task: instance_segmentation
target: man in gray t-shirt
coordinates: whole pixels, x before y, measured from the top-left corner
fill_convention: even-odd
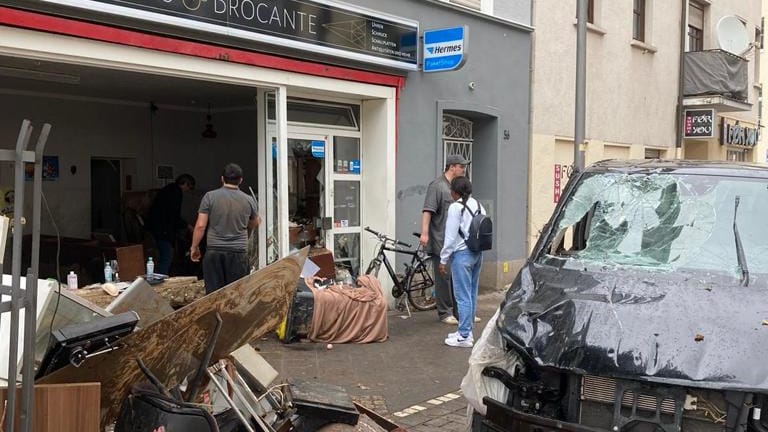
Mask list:
[[[450,204],[454,202],[450,192],[450,182],[456,177],[463,176],[469,163],[465,158],[459,155],[449,155],[446,159],[445,172],[429,184],[425,198],[422,215],[420,243],[432,257],[435,282],[435,293],[437,305],[438,318],[445,323],[454,324],[459,323],[452,313],[453,303],[449,277],[437,271],[440,260],[439,256],[443,246],[447,214]]]
[[[249,269],[247,253],[248,233],[258,225],[259,221],[256,205],[252,197],[238,189],[243,177],[242,169],[237,164],[227,164],[224,169],[221,188],[206,193],[201,202],[194,231],[190,254],[192,261],[199,262],[201,257],[199,246],[207,227],[206,242],[207,246],[203,264],[203,271],[206,293],[210,293],[249,274]]]

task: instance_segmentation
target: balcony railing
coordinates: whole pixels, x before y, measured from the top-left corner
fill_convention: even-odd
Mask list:
[[[741,57],[719,49],[703,51],[689,52],[684,53],[684,79],[683,94],[687,97],[693,96],[718,95],[742,102],[748,102],[748,61]]]

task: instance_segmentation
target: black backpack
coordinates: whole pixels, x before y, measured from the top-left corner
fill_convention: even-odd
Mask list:
[[[478,209],[473,215],[470,225],[468,235],[465,235],[459,228],[459,233],[470,251],[476,252],[480,252],[492,249],[493,239],[493,227],[492,220],[488,216],[481,213],[481,207],[478,201]],[[462,214],[465,209],[471,213],[465,202],[462,202],[463,205]]]

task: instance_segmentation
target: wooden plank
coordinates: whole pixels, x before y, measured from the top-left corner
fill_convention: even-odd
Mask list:
[[[140,358],[162,383],[169,387],[177,385],[187,378],[191,379],[199,366],[209,338],[214,328],[216,311],[220,314],[223,324],[211,358],[211,364],[249,342],[260,337],[278,326],[286,316],[307,252],[307,247],[298,254],[289,256],[261,270],[224,287],[216,292],[202,298],[121,340],[125,348],[87,359],[80,368],[68,366],[42,378],[38,383],[68,383],[96,381],[101,383],[101,423],[103,427],[116,419],[123,400],[133,384],[146,380],[137,365],[136,359]]]
[[[99,432],[100,414],[100,383],[92,383],[66,384],[35,384],[33,427],[33,432]],[[17,398],[15,428],[20,431],[20,408],[18,403],[21,399],[21,389],[17,388]],[[0,407],[5,406],[8,388],[0,388]]]

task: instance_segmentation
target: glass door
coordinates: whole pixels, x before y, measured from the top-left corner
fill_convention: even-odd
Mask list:
[[[325,232],[330,226],[330,219],[329,214],[331,210],[328,200],[327,149],[327,137],[322,135],[289,133],[287,149],[288,215],[289,245],[289,251],[295,251],[307,246],[325,246]]]
[[[332,147],[332,158],[328,158],[331,172],[330,181],[333,185],[331,192],[333,205],[332,212],[332,229],[326,233],[326,243],[332,247],[337,268],[347,269],[354,278],[360,274],[361,262],[361,253],[360,249],[362,228],[361,190],[361,156],[360,137],[335,135],[331,137]]]
[[[354,278],[360,274],[361,262],[360,244],[362,231],[361,186],[361,152],[359,136],[332,135],[331,131],[320,128],[310,128],[290,127],[287,136],[286,173],[287,193],[284,198],[287,203],[287,218],[288,234],[287,252],[295,251],[307,246],[325,247],[333,253],[337,270],[346,270]],[[270,128],[268,139],[275,143],[274,129]],[[275,196],[275,201],[279,201],[284,197]]]

